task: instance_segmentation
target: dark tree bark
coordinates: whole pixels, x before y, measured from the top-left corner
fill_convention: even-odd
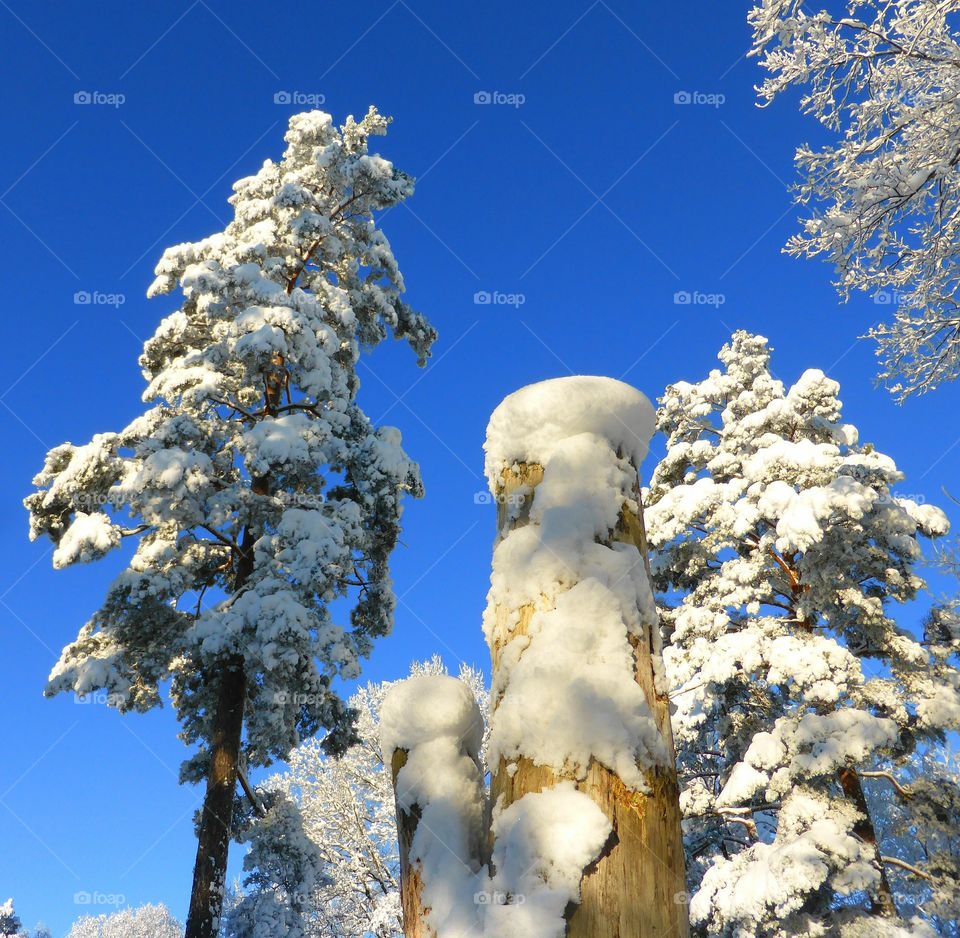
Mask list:
[[[210,740],[210,759],[205,797],[202,811],[190,904],[184,938],[216,938],[222,911],[224,887],[233,816],[234,794],[237,783],[246,691],[246,682],[243,658],[235,656],[226,661],[223,667]],[[253,551],[256,535],[248,526],[244,531],[239,550],[235,556],[234,593],[242,588],[253,572]],[[266,479],[254,478],[252,486],[253,492],[266,493]]]
[[[210,765],[200,827],[191,898],[186,927],[186,938],[216,938],[223,901],[223,889],[226,871],[242,730],[245,683],[242,659],[234,658],[229,661],[221,678],[210,748]]]
[[[840,784],[846,798],[853,802],[862,816],[854,826],[854,834],[874,848],[881,877],[876,896],[871,898],[871,910],[874,914],[884,917],[894,917],[898,914],[891,889],[880,854],[876,834],[859,775],[853,768],[843,768],[838,774]]]

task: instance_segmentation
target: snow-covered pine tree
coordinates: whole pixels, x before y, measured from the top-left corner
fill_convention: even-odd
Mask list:
[[[407,340],[423,364],[436,333],[402,298],[403,278],[374,214],[410,196],[414,181],[368,149],[368,138],[386,133],[388,121],[373,108],[359,121],[349,118],[340,128],[318,110],[291,117],[284,156],[234,185],[234,219],[223,232],[164,252],[150,296],[182,290],[182,306],[163,321],[141,355],[150,409],[119,432],[98,434],[86,445],[63,444],[51,451],[28,499],[32,538],[47,535],[55,542],[55,567],[96,560],[125,541],[137,541],[128,566],[53,670],[47,692],[106,690],[119,710],[147,710],[160,702],[160,683],[169,678],[184,741],[199,747],[180,772],[185,783],[207,780],[187,938],[213,938],[220,908],[238,759],[263,766],[323,727],[328,751],[342,751],[353,739],[352,714],[330,685],[335,676],[354,677],[374,638],[390,630],[394,603],[386,564],[398,537],[402,493],[422,490],[417,468],[402,451],[397,429],[374,426],[357,402],[357,356],[390,334]],[[345,594],[356,597],[349,628],[333,623],[329,603]]]
[[[947,662],[893,620],[889,607],[912,599],[924,584],[914,570],[921,556],[920,537],[944,534],[947,520],[940,510],[899,495],[894,488],[903,478],[892,459],[858,442],[855,428],[841,423],[840,387],[817,370],[806,371],[788,391],[770,374],[768,340],[739,331],[719,355],[723,367],[696,384],[681,382],[667,388],[657,418],[669,445],[645,496],[654,580],[661,602],[680,766],[694,928],[701,934],[726,937],[855,934],[861,919],[875,912],[892,924],[871,921],[870,929],[895,927],[893,901],[863,794],[860,772],[907,757],[920,743],[935,744],[960,723],[960,678]]]
[[[402,932],[399,859],[391,768],[383,763],[380,744],[380,714],[385,697],[396,682],[388,681],[363,685],[348,699],[348,706],[357,713],[356,730],[357,741],[336,759],[325,752],[321,740],[308,739],[290,753],[288,770],[270,777],[256,790],[267,799],[278,796],[293,800],[298,806],[304,831],[318,852],[324,876],[316,878],[312,889],[306,890],[303,914],[307,938],[356,938],[359,934],[379,938],[397,938]],[[257,895],[278,890],[278,874],[261,868],[250,854],[244,866],[258,872],[226,915],[225,936],[246,936],[258,917]],[[458,677],[467,685],[483,714],[488,709],[487,694],[481,672],[463,665]],[[440,657],[411,665],[411,677],[448,674]],[[250,838],[268,843],[272,827],[262,828],[256,820],[252,821]]]

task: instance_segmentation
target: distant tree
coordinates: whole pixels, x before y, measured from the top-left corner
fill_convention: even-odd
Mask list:
[[[21,920],[14,910],[13,898],[7,900],[0,904],[0,935],[5,936],[15,936],[21,934]]]
[[[102,914],[98,916],[83,916],[75,922],[66,938],[183,938],[183,926],[172,916],[163,904],[147,904],[137,908],[120,910],[111,914]]]
[[[895,490],[903,478],[891,458],[860,442],[855,427],[842,423],[838,385],[819,371],[808,369],[790,389],[771,376],[767,339],[739,331],[719,355],[723,366],[698,383],[679,382],[666,389],[657,418],[669,446],[652,477],[645,500],[654,582],[660,596],[685,816],[692,918],[697,934],[715,936],[851,935],[884,929],[898,917],[889,875],[863,789],[863,776],[899,766],[922,748],[942,744],[944,731],[960,727],[960,676],[938,646],[919,640],[896,623],[891,607],[912,600],[924,584],[917,572],[921,538],[942,535],[948,529],[944,513]]]
[[[382,762],[379,733],[379,714],[386,695],[395,682],[384,682],[360,687],[347,703],[357,714],[357,742],[338,757],[328,756],[319,740],[308,740],[291,752],[288,771],[271,777],[257,791],[266,800],[277,798],[280,804],[298,804],[302,828],[318,852],[323,876],[310,869],[306,878],[297,870],[298,863],[277,864],[274,859],[285,855],[277,846],[287,842],[287,836],[275,837],[276,825],[251,816],[246,836],[253,846],[243,865],[252,874],[227,913],[223,938],[247,938],[262,919],[265,935],[271,935],[270,923],[288,912],[287,896],[301,891],[306,896],[302,908],[306,938],[395,938],[403,934],[399,895],[399,860],[391,770]],[[483,712],[487,711],[487,695],[482,674],[464,665],[459,677],[469,686]],[[447,673],[442,662],[437,656],[430,661],[412,665],[411,676]],[[303,855],[304,849],[294,851],[294,858]]]
[[[225,938],[307,938],[311,898],[320,884],[326,881],[321,853],[317,845],[306,835],[299,806],[282,791],[277,790],[266,793],[258,803],[264,814],[250,821],[239,839],[250,844],[243,866],[248,873],[244,884],[251,890],[230,907],[222,933]]]
[[[754,53],[770,74],[758,89],[765,104],[792,87],[801,90],[800,108],[821,122],[835,139],[823,147],[800,146],[795,156],[801,177],[796,197],[806,214],[802,231],[789,239],[786,250],[794,256],[822,257],[836,265],[838,288],[845,299],[856,289],[876,294],[876,300],[891,303],[893,318],[871,330],[882,362],[881,376],[899,398],[932,389],[960,374],[960,172],[960,109],[960,41],[956,4],[934,0],[843,0],[822,1],[823,9],[798,0],[762,0],[748,14],[754,33]]]
[[[56,568],[97,559],[129,539],[137,543],[128,566],[112,584],[105,600],[52,671],[47,693],[104,689],[119,710],[149,710],[160,702],[160,686],[168,679],[185,742],[199,748],[181,769],[184,782],[206,782],[187,938],[213,938],[220,910],[238,762],[265,766],[323,727],[325,749],[342,753],[354,740],[353,715],[331,686],[336,677],[354,678],[374,639],[390,631],[394,606],[387,561],[398,537],[402,494],[422,492],[418,468],[403,452],[397,429],[375,426],[357,403],[359,355],[391,334],[408,342],[422,364],[436,334],[401,298],[404,283],[387,239],[373,216],[410,196],[414,181],[368,149],[368,138],[385,134],[389,121],[373,108],[361,120],[334,127],[330,115],[317,111],[291,117],[284,156],[234,185],[234,219],[223,232],[164,252],[150,296],[182,290],[182,306],[163,321],[140,357],[151,408],[118,433],[100,433],[87,445],[62,444],[51,451],[28,499],[32,537],[51,537]],[[349,629],[333,623],[329,604],[346,595],[354,600]]]
[[[888,870],[898,903],[910,914],[922,914],[943,938],[956,938],[960,933],[960,763],[956,750],[936,746],[920,752],[897,769],[898,784],[894,786],[885,774],[868,781],[871,810],[877,818],[882,852],[888,859]]]

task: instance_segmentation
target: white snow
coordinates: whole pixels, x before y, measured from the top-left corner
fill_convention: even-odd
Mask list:
[[[60,569],[78,562],[83,563],[98,559],[120,544],[121,539],[120,528],[114,524],[108,516],[102,512],[86,513],[78,510],[72,523],[62,537],[53,555],[53,564],[55,568]]]
[[[501,757],[509,762],[524,755],[540,765],[550,765],[584,778],[592,756],[604,764],[635,790],[647,790],[644,770],[651,765],[668,763],[670,756],[650,715],[645,694],[633,678],[634,654],[627,640],[622,606],[616,595],[597,579],[586,579],[557,596],[554,610],[536,612],[529,626],[529,641],[514,639],[500,668],[508,672],[504,696],[495,712],[489,746],[490,765],[497,766]]]
[[[599,855],[611,833],[611,826],[606,816],[588,796],[576,790],[572,782],[562,782],[550,789],[527,794],[494,817],[493,828],[496,840],[491,863],[496,871],[486,911],[484,937],[489,938],[561,938],[565,933],[564,911],[569,903],[579,901],[583,870]]]
[[[419,746],[440,739],[452,740],[463,747],[468,755],[477,759],[483,735],[483,720],[471,690],[465,682],[446,675],[427,674],[413,677],[391,686],[382,707],[380,727],[380,741],[384,762],[388,764],[395,749],[413,750]]]
[[[544,463],[549,460],[557,443],[586,431],[604,438],[612,448],[628,456],[638,465],[645,456],[654,430],[655,416],[653,407],[644,395],[625,383],[607,377],[571,376],[543,381],[523,388],[506,397],[493,413],[487,428],[485,469],[488,479],[497,480],[502,468],[521,462]]]
[[[526,459],[542,464],[544,476],[533,492],[528,523],[504,531],[495,549],[484,629],[489,643],[502,649],[492,691],[496,705],[490,734],[490,765],[525,757],[560,773],[583,778],[592,757],[605,765],[636,791],[647,791],[645,774],[652,766],[668,762],[671,758],[635,673],[633,641],[649,633],[657,640],[656,611],[642,555],[633,544],[618,542],[611,537],[623,512],[637,513],[637,460],[643,457],[651,432],[652,408],[640,393],[620,382],[594,378],[568,378],[544,382],[511,394],[492,415],[486,444],[488,480],[496,493],[502,468]],[[523,607],[533,607],[523,635],[517,629]],[[655,676],[660,674],[659,654],[654,655]]]
[[[481,906],[473,899],[487,882],[480,861],[484,851],[486,810],[483,774],[477,761],[483,733],[483,721],[473,693],[463,681],[444,675],[421,675],[393,685],[387,693],[381,712],[380,739],[384,762],[389,765],[396,749],[407,749],[407,760],[394,781],[398,807],[409,812],[416,806],[420,814],[409,855],[411,865],[420,867],[423,886],[422,901],[429,910],[428,923],[439,938],[463,938],[477,933]]]

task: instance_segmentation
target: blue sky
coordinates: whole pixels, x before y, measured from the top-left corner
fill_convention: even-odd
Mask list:
[[[495,512],[474,499],[484,488],[481,448],[487,416],[505,394],[527,383],[570,372],[622,376],[654,398],[670,380],[702,378],[733,328],[750,328],[772,339],[777,375],[790,382],[806,367],[819,366],[841,382],[847,418],[907,472],[901,492],[942,501],[941,486],[955,486],[960,464],[956,385],[899,407],[873,385],[873,348],[856,337],[890,309],[863,297],[840,307],[825,264],[792,260],[779,253],[797,215],[788,198],[794,145],[824,137],[787,99],[764,111],[755,107],[756,64],[743,56],[750,42],[743,4],[629,4],[619,0],[454,4],[425,0],[375,0],[368,4],[286,4],[275,9],[247,0],[185,0],[169,4],[50,5],[0,0],[0,74],[4,95],[5,144],[0,151],[0,227],[7,272],[0,412],[5,450],[0,553],[0,901],[12,894],[27,925],[44,919],[59,937],[82,911],[111,912],[113,902],[165,901],[179,917],[185,912],[195,846],[190,818],[201,793],[176,784],[182,748],[170,709],[124,718],[102,706],[40,696],[50,666],[98,603],[119,561],[53,573],[48,543],[28,544],[22,499],[49,446],[123,426],[140,411],[139,347],[175,300],[144,298],[162,248],[222,229],[231,184],[281,152],[286,119],[319,98],[338,121],[373,104],[396,118],[381,152],[419,179],[416,197],[382,221],[405,274],[410,302],[430,316],[441,333],[433,362],[422,372],[402,345],[383,346],[361,365],[362,399],[371,416],[401,427],[407,449],[421,463],[428,496],[407,506],[405,532],[393,566],[400,603],[395,633],[379,645],[364,674],[371,679],[400,677],[411,659],[439,653],[449,662],[488,663],[479,625],[487,583]],[[674,302],[682,292],[721,295],[722,305]],[[479,292],[515,302],[475,303]],[[77,893],[94,895],[98,905],[77,904]]]

